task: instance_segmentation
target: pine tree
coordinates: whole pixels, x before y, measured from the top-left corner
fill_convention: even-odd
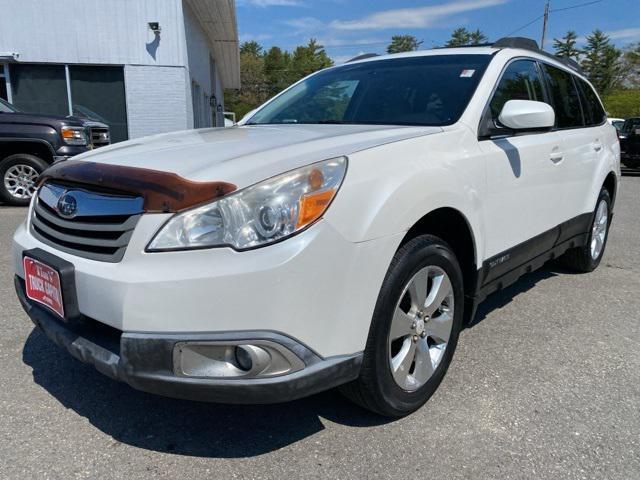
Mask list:
[[[488,38],[484,33],[483,34],[479,28],[475,31],[470,33],[469,36],[469,44],[474,45],[480,45],[484,44],[488,42]]]
[[[630,88],[640,88],[640,43],[636,43],[627,46],[624,50],[623,57],[624,81],[624,86]]]
[[[264,69],[267,79],[269,96],[273,96],[284,89],[292,83],[292,64],[290,52],[283,51],[278,47],[273,47],[264,54]]]
[[[333,61],[328,57],[322,45],[318,44],[316,39],[312,38],[306,46],[298,46],[295,50],[292,56],[292,82],[296,81],[316,71],[333,65]]]
[[[555,51],[555,55],[559,57],[568,58],[578,60],[581,52],[576,46],[577,40],[577,35],[575,31],[570,30],[560,39],[554,39],[553,47]]]
[[[390,43],[387,47],[387,53],[391,54],[418,50],[419,46],[424,42],[418,41],[416,37],[411,35],[393,35]]]
[[[453,31],[450,38],[445,45],[447,47],[455,47],[473,45],[481,45],[488,42],[488,38],[479,28],[474,31],[470,31],[463,27],[459,27]]]
[[[446,42],[445,47],[453,47],[464,46],[469,44],[471,40],[471,34],[465,27],[461,27],[454,30],[451,35],[450,39]]]
[[[622,80],[624,69],[622,62],[621,63],[622,52],[614,47],[611,43],[609,37],[597,28],[592,34],[587,37],[587,44],[584,50],[584,58],[581,63],[581,65],[587,76],[598,92],[603,95],[607,93],[620,84]]]
[[[240,45],[240,54],[248,54],[257,57],[261,56],[263,54],[262,50],[262,46],[255,40],[244,42]]]

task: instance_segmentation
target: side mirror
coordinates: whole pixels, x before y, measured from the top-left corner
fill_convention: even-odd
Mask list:
[[[551,106],[543,102],[524,100],[511,100],[506,102],[498,118],[500,124],[512,130],[542,130],[552,128],[555,123],[555,112]]]

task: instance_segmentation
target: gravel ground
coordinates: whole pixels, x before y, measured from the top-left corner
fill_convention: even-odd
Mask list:
[[[10,263],[10,237],[26,210],[0,207],[0,356],[4,368],[0,380],[0,478],[276,478],[392,478],[418,476],[450,479],[467,478],[640,479],[640,222],[640,176],[623,178],[613,228],[605,257],[598,271],[584,275],[570,274],[552,264],[520,280],[517,284],[489,298],[480,308],[475,326],[464,331],[452,367],[440,388],[425,408],[403,420],[385,421],[351,405],[334,391],[284,405],[243,407],[184,402],[152,396],[111,381],[54,346],[33,327],[14,296]]]

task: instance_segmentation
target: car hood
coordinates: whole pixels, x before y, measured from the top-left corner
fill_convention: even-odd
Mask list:
[[[443,131],[438,127],[373,126],[369,125],[262,125],[180,131],[133,140],[109,146],[75,157],[74,160],[83,160],[101,163],[167,171],[195,181],[223,181],[232,183],[241,188],[286,171],[318,161],[343,155],[388,143]]]
[[[75,117],[54,115],[49,115],[19,112],[5,113],[0,116],[0,122],[13,123],[40,124],[57,127],[66,125],[73,126],[81,126],[83,121]]]

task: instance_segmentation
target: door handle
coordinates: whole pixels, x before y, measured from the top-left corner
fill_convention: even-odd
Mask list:
[[[564,156],[562,153],[558,152],[554,152],[550,154],[550,160],[556,164],[562,162],[563,158],[564,160]]]

